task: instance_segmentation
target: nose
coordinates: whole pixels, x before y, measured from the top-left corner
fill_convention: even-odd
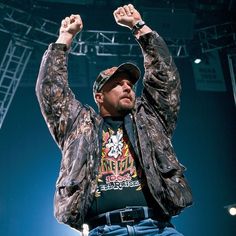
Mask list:
[[[125,82],[123,85],[123,90],[127,92],[130,92],[132,89],[131,85],[129,83]]]

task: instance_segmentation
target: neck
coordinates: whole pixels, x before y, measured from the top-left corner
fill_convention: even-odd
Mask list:
[[[128,111],[118,111],[116,110],[112,111],[108,111],[104,109],[101,107],[100,111],[100,115],[103,117],[123,117],[128,113],[130,112]]]

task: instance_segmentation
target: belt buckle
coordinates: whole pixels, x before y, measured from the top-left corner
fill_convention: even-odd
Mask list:
[[[125,209],[127,210],[120,211],[120,218],[122,223],[129,223],[134,222],[134,220],[129,213],[133,211],[132,209]]]

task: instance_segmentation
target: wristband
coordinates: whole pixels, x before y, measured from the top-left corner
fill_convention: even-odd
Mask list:
[[[132,31],[133,34],[135,34],[137,30],[141,29],[145,24],[146,23],[142,20],[139,20],[133,27],[131,31]]]

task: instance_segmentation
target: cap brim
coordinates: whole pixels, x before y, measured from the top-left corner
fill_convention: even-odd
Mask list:
[[[135,84],[139,79],[141,75],[140,69],[134,64],[132,63],[124,63],[120,65],[114,73],[108,80],[109,80],[113,77],[118,73],[125,72],[123,73],[127,73],[132,81],[133,84]]]
[[[140,69],[134,64],[129,62],[126,63],[124,63],[118,66],[114,72],[109,76],[103,78],[101,75],[99,75],[94,83],[93,88],[93,92],[94,94],[102,89],[103,86],[116,75],[119,73],[127,73],[129,77],[134,86],[139,79],[141,75]],[[95,84],[98,83],[98,85]]]

